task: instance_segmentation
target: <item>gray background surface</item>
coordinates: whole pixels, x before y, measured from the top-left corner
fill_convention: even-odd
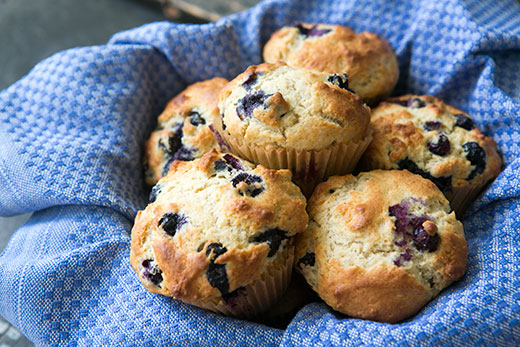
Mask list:
[[[59,51],[73,47],[103,44],[116,32],[138,26],[149,22],[165,20],[158,2],[147,1],[117,0],[0,0],[0,90],[4,89],[28,73],[33,66],[43,59]],[[4,347],[11,346],[21,347],[32,346],[32,343],[22,336],[16,329],[0,317],[0,346]],[[0,217],[0,253],[4,249],[12,233],[29,218],[29,214],[5,218]]]
[[[0,0],[0,90],[5,89],[28,73],[32,67],[42,60],[59,51],[80,46],[88,46],[106,43],[114,33],[152,22],[167,20],[165,14],[175,22],[192,23],[203,23],[209,20],[215,20],[224,15],[245,9],[260,1],[258,0],[86,0]],[[34,346],[16,328],[0,317],[0,347],[23,347]],[[23,215],[10,217],[0,217],[0,253],[4,250],[12,234],[31,217],[29,213]]]

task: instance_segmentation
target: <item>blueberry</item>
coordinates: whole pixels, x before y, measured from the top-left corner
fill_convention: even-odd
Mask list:
[[[425,215],[418,216],[412,215],[411,214],[410,222],[409,222],[411,227],[415,230],[422,228],[422,224],[425,222],[430,220],[430,218]]]
[[[228,167],[225,161],[220,159],[219,159],[215,161],[214,166],[215,171],[220,171],[224,170]]]
[[[408,241],[403,236],[403,239],[399,241],[394,241],[394,244],[399,247],[403,247],[407,245],[408,243]]]
[[[430,253],[437,249],[439,238],[438,234],[431,235],[424,230],[423,223],[432,219],[425,215],[417,216],[410,212],[409,209],[410,202],[406,200],[400,203],[389,207],[389,215],[395,217],[394,225],[395,227],[395,233],[402,235],[402,239],[399,241],[394,241],[394,244],[399,247],[404,247],[408,244],[408,240],[411,240],[414,246],[420,251],[428,250]],[[408,261],[412,259],[411,250],[406,247],[405,253],[401,253],[398,258],[393,261],[396,266],[401,266],[404,261]]]
[[[229,152],[230,150],[230,148],[229,147],[220,134],[213,126],[213,124],[210,124],[208,127],[212,132],[222,152]],[[225,128],[226,127],[222,128],[225,129]]]
[[[347,90],[352,93],[356,93],[353,90],[348,87],[348,77],[347,73],[343,73],[342,75],[338,74],[334,74],[329,76],[328,78],[328,82],[343,89]]]
[[[421,108],[426,106],[426,102],[418,98],[412,98],[408,100],[407,105],[410,108]]]
[[[227,163],[233,168],[240,171],[244,171],[245,169],[242,165],[239,159],[229,154],[225,154],[224,157],[223,157],[226,162]]]
[[[395,217],[396,219],[394,223],[395,227],[395,233],[406,234],[407,232],[407,226],[409,225],[408,212],[408,203],[399,204],[393,205],[389,207],[389,215]]]
[[[406,248],[404,253],[402,253],[393,261],[396,266],[402,266],[402,263],[405,261],[410,261],[412,258],[411,250],[408,248]]]
[[[192,156],[193,149],[190,149],[184,146],[181,146],[174,155],[173,158],[176,160],[190,161],[194,159],[193,154]]]
[[[301,268],[303,268],[303,266],[314,266],[315,264],[315,253],[311,253],[307,252],[303,257],[298,260],[297,266]]]
[[[462,145],[462,146],[466,153],[466,157],[475,168],[472,170],[466,179],[468,181],[474,178],[477,174],[481,174],[485,170],[486,164],[486,153],[484,149],[476,142],[469,142]]]
[[[274,256],[277,252],[280,246],[282,241],[289,238],[286,231],[282,230],[278,228],[272,228],[274,229],[269,229],[263,233],[259,234],[253,238],[253,242],[260,243],[264,243],[264,242],[268,243],[270,250],[267,256],[270,257]]]
[[[432,252],[436,251],[439,243],[439,236],[436,232],[434,235],[430,235],[422,226],[414,229],[414,234],[413,232],[412,240],[414,245],[419,251],[423,251],[427,250],[428,252]]]
[[[230,154],[224,154],[223,159],[219,159],[215,162],[214,166],[216,171],[221,171],[227,168],[230,173],[234,170],[240,171],[244,171],[245,169],[242,165],[239,159],[238,159]],[[234,184],[235,188],[236,184]]]
[[[435,121],[426,121],[424,125],[424,129],[428,131],[437,130],[439,129],[442,124],[441,122]]]
[[[195,149],[190,149],[184,146],[182,142],[183,133],[182,128],[182,123],[177,123],[174,128],[174,134],[168,138],[168,146],[166,146],[162,140],[159,140],[159,146],[163,151],[167,153],[168,159],[163,169],[162,176],[165,176],[168,172],[170,168],[172,163],[176,160],[180,160],[189,161],[194,159],[192,153]]]
[[[406,248],[404,253],[401,253],[400,256],[404,259],[402,260],[409,261],[412,259],[411,250],[408,248]]]
[[[217,288],[223,296],[229,292],[229,284],[226,271],[225,264],[216,264],[215,262],[216,258],[228,250],[219,243],[211,243],[206,250],[206,256],[213,255],[208,266],[208,269],[206,273],[206,277],[211,286]]]
[[[226,130],[227,127],[225,123],[224,122],[224,117],[225,117],[224,113],[221,113],[221,117],[222,127],[223,130]],[[217,132],[213,130],[215,129],[211,128],[214,133],[219,133]],[[212,127],[212,125],[209,126]]]
[[[206,122],[204,118],[199,113],[195,111],[191,111],[188,116],[190,120],[190,123],[195,126],[202,125],[204,125]]]
[[[142,265],[143,269],[144,267],[143,276],[157,286],[163,281],[162,272],[157,266],[153,265],[153,261],[151,259],[150,259],[143,260]]]
[[[264,187],[261,184],[263,181],[260,176],[252,175],[244,172],[240,173],[231,180],[233,187],[235,187],[241,182],[245,182],[247,185],[245,192],[239,190],[239,194],[242,195],[246,194],[246,195],[254,198],[255,197],[264,191]]]
[[[248,77],[242,84],[242,85],[247,91],[251,90],[253,85],[255,85],[258,81],[258,76],[260,76],[264,73],[260,72],[255,72],[257,73],[253,73],[250,75]]]
[[[264,105],[265,101],[273,94],[265,94],[262,90],[252,94],[248,94],[239,100],[239,104],[236,109],[237,114],[241,121],[245,118],[249,118],[252,116],[253,110]]]
[[[410,99],[402,100],[398,100],[388,101],[391,103],[400,105],[405,107],[414,108],[421,108],[426,106],[427,102],[424,101],[418,98],[412,98]]]
[[[463,114],[457,114],[453,116],[456,118],[456,126],[460,127],[467,130],[471,130],[475,128],[475,126],[473,120],[467,116]]]
[[[227,250],[226,247],[222,247],[224,246],[220,243],[213,243],[209,244],[206,250],[206,256],[208,256],[211,254],[215,255],[211,258],[211,261],[213,261],[219,256],[223,254],[228,251]]]
[[[231,182],[233,183],[233,187],[236,187],[240,182],[244,182],[247,184],[252,184],[256,182],[262,182],[262,177],[254,175],[249,174],[245,172],[241,172],[232,179]]]
[[[184,215],[175,213],[165,213],[159,221],[158,226],[162,228],[168,235],[173,236],[183,225],[187,223],[187,219]]]
[[[168,144],[165,144],[162,139],[160,139],[158,145],[160,149],[161,149],[169,155],[172,156],[182,145],[182,140],[181,140],[183,135],[182,128],[182,123],[178,123],[174,125],[172,130],[173,134],[168,138]]]
[[[229,292],[229,284],[227,276],[225,264],[217,264],[212,261],[208,264],[208,268],[206,273],[206,277],[211,286],[218,289],[223,296]]]
[[[309,28],[304,27],[301,23],[297,23],[296,26],[300,33],[301,34],[307,37],[317,37],[322,36],[330,32],[332,30],[328,29],[318,29],[317,26],[319,25],[315,24]]]
[[[409,202],[405,200],[402,203],[390,206],[389,209],[389,215],[395,217],[396,219],[394,223],[395,227],[395,232],[399,234],[408,235],[412,235],[412,231],[417,228],[422,227],[422,223],[431,219],[424,215],[417,216],[409,212]]]
[[[452,187],[451,188],[452,177],[448,176],[434,177],[429,173],[419,168],[413,161],[406,157],[406,158],[398,162],[398,166],[401,170],[405,169],[415,174],[418,174],[427,179],[431,181],[443,192],[451,191]]]
[[[158,194],[162,193],[161,192],[161,186],[158,184],[157,184],[153,186],[149,195],[149,202],[152,203],[156,201]]]
[[[243,172],[244,173],[240,173],[232,179],[232,183],[233,187],[236,187],[240,182],[244,182],[249,185],[253,184],[258,182],[258,183],[262,182],[262,178],[259,176],[253,175]]]
[[[406,248],[404,253],[402,253],[393,261],[396,266],[402,266],[403,262],[406,261],[410,261],[412,258],[411,249],[407,248]]]
[[[450,150],[450,142],[445,134],[440,134],[438,141],[436,143],[431,141],[427,144],[429,151],[433,153],[434,154],[441,156],[445,156]]]

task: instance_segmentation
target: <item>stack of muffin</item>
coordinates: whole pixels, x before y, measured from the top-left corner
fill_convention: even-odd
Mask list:
[[[331,307],[349,316],[386,322],[397,322],[414,314],[444,288],[462,277],[466,268],[467,247],[461,222],[456,219],[487,183],[499,174],[502,162],[495,142],[480,132],[469,115],[430,96],[406,95],[387,99],[398,80],[398,62],[389,43],[372,33],[355,34],[351,29],[337,25],[299,24],[275,32],[264,48],[264,64],[250,67],[230,82],[218,78],[193,84],[169,102],[145,147],[146,182],[153,186],[148,207],[138,213],[132,233],[131,264],[148,290],[223,314],[249,318],[262,314],[281,298],[289,285],[293,268],[300,272],[310,286]]]

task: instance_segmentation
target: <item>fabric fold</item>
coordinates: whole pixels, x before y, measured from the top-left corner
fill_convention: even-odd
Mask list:
[[[299,1],[267,0],[249,10],[206,25],[181,25],[164,22],[150,24],[114,35],[107,45],[72,49],[56,54],[35,66],[28,75],[0,93],[0,215],[7,216],[36,210],[32,218],[17,231],[0,257],[0,313],[38,345],[115,345],[119,346],[174,345],[229,345],[287,346],[383,344],[388,345],[520,345],[520,256],[520,180],[518,175],[520,151],[520,77],[517,72],[520,59],[520,5],[516,0],[496,1],[460,0],[389,2],[381,0]],[[401,76],[394,95],[407,93],[432,94],[469,113],[479,128],[496,140],[505,160],[504,170],[470,207],[463,221],[469,247],[468,272],[462,280],[454,284],[407,321],[393,325],[355,319],[338,314],[319,301],[301,309],[285,331],[250,322],[221,316],[146,291],[129,265],[129,234],[136,212],[147,205],[147,188],[144,184],[142,161],[143,145],[167,101],[192,82],[218,76],[230,78],[262,60],[262,47],[273,31],[296,22],[322,22],[347,25],[358,31],[373,31],[389,41],[398,54]]]

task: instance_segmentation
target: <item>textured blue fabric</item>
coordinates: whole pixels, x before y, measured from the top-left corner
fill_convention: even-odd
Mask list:
[[[120,346],[197,345],[282,345],[287,346],[384,344],[404,346],[427,345],[520,345],[520,172],[520,4],[515,0],[487,1],[473,0],[403,1],[365,0],[266,1],[248,11],[224,19],[215,24],[197,26],[155,23],[115,35],[107,45],[69,50],[55,55],[38,64],[28,75],[0,94],[0,215],[8,216],[36,210],[28,223],[17,231],[0,258],[0,313],[38,345],[116,345]],[[469,265],[466,277],[446,290],[410,320],[393,325],[353,319],[335,313],[319,302],[303,308],[285,331],[210,313],[146,291],[129,265],[129,234],[136,211],[145,207],[147,198],[141,163],[143,144],[166,101],[190,83],[218,75],[230,78],[261,59],[261,48],[275,28],[298,21],[337,23],[378,33],[391,43],[398,55],[402,74],[394,94],[413,93],[436,95],[471,114],[483,131],[497,141],[506,161],[505,169],[470,208],[463,222],[469,245]]]

